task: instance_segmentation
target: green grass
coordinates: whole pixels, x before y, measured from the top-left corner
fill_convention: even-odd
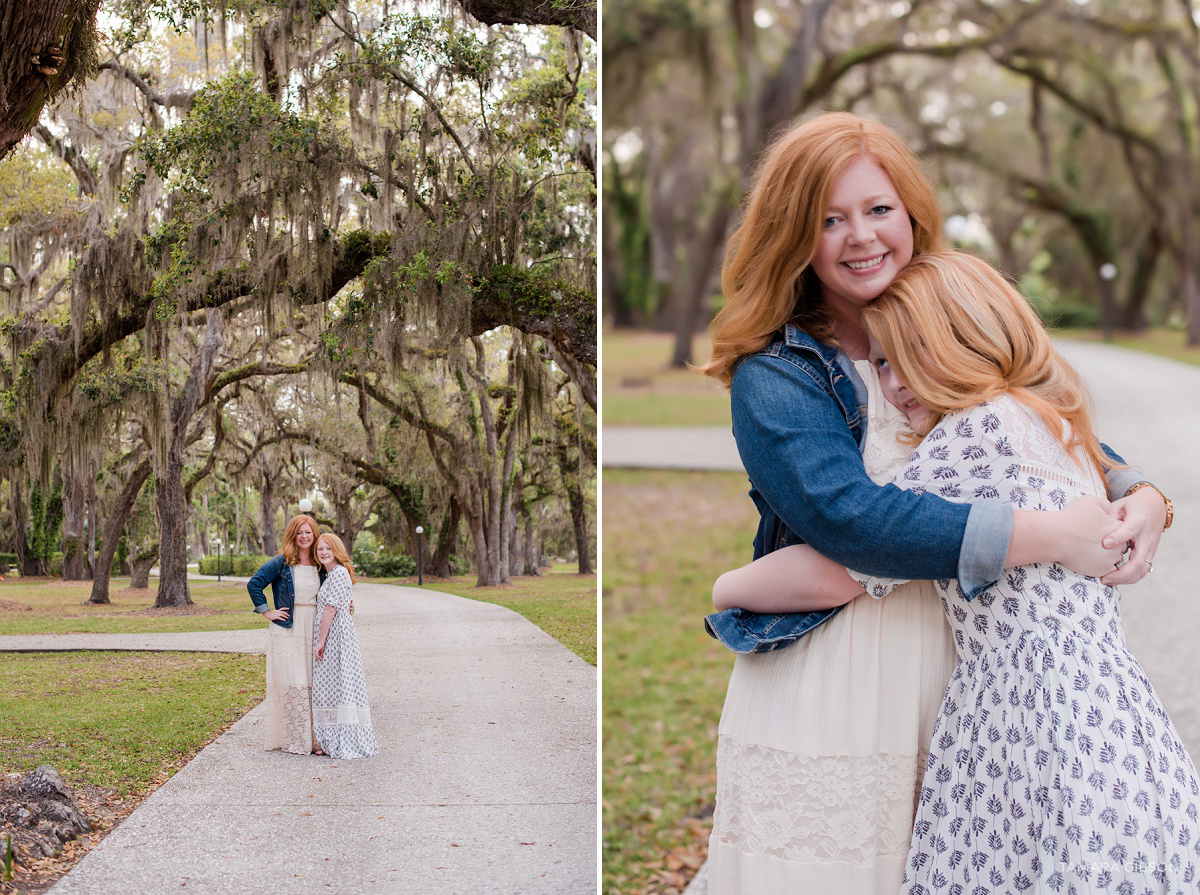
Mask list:
[[[597,630],[596,575],[578,575],[578,565],[559,563],[539,577],[515,576],[507,587],[476,587],[474,575],[449,578],[425,579],[425,587],[475,600],[497,604],[515,611],[553,637],[581,658],[594,666],[597,661]],[[384,582],[410,586],[416,583],[415,577]]]
[[[266,658],[240,655],[130,652],[75,652],[67,653],[0,653],[0,769],[22,773],[44,763],[54,766],[71,786],[92,785],[114,790],[123,795],[136,794],[165,779],[221,731],[263,699]]]
[[[605,895],[644,895],[677,891],[705,854],[714,798],[716,731],[733,657],[703,631],[702,617],[711,611],[711,584],[719,573],[749,560],[756,517],[741,473],[605,470],[604,482],[603,669],[603,862]]]
[[[91,589],[91,582],[65,582],[56,578],[23,579],[7,578],[0,582],[0,634],[189,632],[261,628],[261,619],[252,612],[244,584],[226,581],[190,581],[189,586],[192,600],[201,611],[194,614],[170,614],[171,610],[151,610],[155,597],[156,579],[151,579],[151,589],[128,591],[129,579],[113,579],[110,583],[110,604],[96,605],[87,602]]]
[[[656,426],[729,425],[730,417],[727,392],[719,383],[697,372],[669,367],[673,339],[669,334],[624,330],[606,330],[603,335],[602,387],[603,391],[601,413],[603,424]],[[707,359],[709,348],[707,337],[697,336],[693,353],[693,363],[700,363]]]

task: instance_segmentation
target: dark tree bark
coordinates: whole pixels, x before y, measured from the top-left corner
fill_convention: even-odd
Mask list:
[[[13,545],[16,560],[15,565],[20,574],[26,574],[27,562],[27,541],[28,525],[27,510],[23,490],[17,477],[13,476],[10,480],[10,504],[14,520]]]
[[[208,390],[215,356],[222,343],[223,311],[209,310],[205,337],[181,392],[176,396],[169,413],[169,442],[165,457],[156,457],[155,483],[160,539],[160,571],[156,607],[192,605],[187,579],[187,525],[188,505],[183,478],[184,458],[189,422],[201,405]]]
[[[489,25],[500,24],[553,25],[573,28],[586,34],[595,41],[597,32],[596,4],[587,0],[575,0],[565,3],[554,0],[461,0],[461,4],[466,11],[481,22]]]
[[[89,603],[109,604],[109,579],[111,574],[113,558],[127,519],[151,470],[150,460],[144,459],[135,467],[121,492],[108,525],[97,557],[92,590]]]
[[[33,3],[23,0],[0,0],[0,158],[6,156],[36,125],[43,109],[48,101],[67,87],[82,82],[89,74],[94,63],[95,24],[100,0],[43,0]]]
[[[150,547],[147,553],[135,556],[131,554],[129,561],[131,572],[131,589],[147,589],[149,585],[148,580],[150,571],[159,558],[159,545],[155,544]]]
[[[426,561],[424,567],[425,573],[437,577],[450,577],[452,573],[451,557],[454,552],[454,547],[457,540],[458,529],[462,516],[461,508],[457,497],[452,496],[449,503],[449,511],[444,520],[438,536],[438,543],[435,552]],[[427,539],[423,539],[427,545]]]
[[[84,539],[84,525],[86,510],[86,490],[78,469],[69,473],[69,478],[64,468],[63,497],[63,510],[64,514],[62,547],[63,555],[60,575],[64,581],[77,581],[88,580],[86,565],[86,545]]]
[[[260,537],[262,553],[267,556],[273,556],[277,550],[275,534],[273,527],[274,489],[276,477],[272,472],[268,464],[264,463],[262,471],[262,488],[260,493],[261,515],[261,530]]]

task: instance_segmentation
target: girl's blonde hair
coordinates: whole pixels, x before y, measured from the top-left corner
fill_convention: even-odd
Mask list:
[[[316,522],[309,516],[303,514],[292,517],[288,522],[282,537],[282,546],[278,552],[283,555],[286,565],[291,566],[297,565],[300,561],[299,548],[296,543],[296,537],[301,527],[306,523],[310,526],[314,539],[310,551],[310,557],[315,563],[315,553],[312,552],[319,536],[319,529]]]
[[[965,253],[951,251],[922,254],[905,267],[880,297],[862,311],[863,323],[875,338],[887,360],[915,398],[935,414],[942,415],[966,409],[1007,393],[1038,415],[1051,435],[1073,456],[1078,450],[1100,474],[1114,463],[1104,455],[1093,430],[1087,390],[1077,372],[1058,354],[1040,321],[1026,301],[1005,278],[987,262]]]
[[[355,571],[348,552],[342,540],[335,534],[331,532],[326,532],[319,537],[314,545],[314,556],[317,543],[323,541],[329,545],[336,562],[347,569],[352,583],[356,582]]]
[[[728,385],[737,360],[764,347],[789,320],[821,341],[834,342],[833,329],[823,307],[820,282],[810,268],[821,238],[828,200],[837,178],[855,161],[865,156],[875,161],[890,179],[913,224],[914,255],[946,248],[942,214],[933,187],[920,162],[895,132],[880,123],[845,112],[827,112],[800,123],[782,135],[767,150],[753,178],[740,222],[729,238],[721,277],[724,305],[714,319],[711,361],[697,369]]]

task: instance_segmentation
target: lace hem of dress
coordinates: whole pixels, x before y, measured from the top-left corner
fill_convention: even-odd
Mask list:
[[[868,866],[882,857],[904,856],[908,853],[918,789],[927,753],[906,755],[878,754],[859,756],[798,754],[721,736],[718,743],[718,766],[724,770],[719,779],[713,830],[718,842],[737,846],[743,853],[762,854],[793,862],[843,862]]]
[[[312,751],[313,734],[311,708],[311,689],[307,687],[285,687],[279,697],[279,705],[282,733],[282,750],[290,753],[307,754]]]

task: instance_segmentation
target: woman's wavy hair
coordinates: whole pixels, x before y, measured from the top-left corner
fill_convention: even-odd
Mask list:
[[[827,204],[835,181],[848,166],[865,155],[875,161],[889,177],[908,213],[913,226],[914,254],[946,248],[942,214],[932,184],[921,163],[896,133],[883,124],[845,112],[826,112],[793,126],[768,147],[754,175],[739,223],[728,239],[721,279],[724,304],[712,323],[712,358],[697,369],[728,385],[737,360],[764,347],[786,323],[793,322],[821,341],[835,342],[832,326],[824,311],[819,282],[810,266],[820,241]]]
[[[1103,453],[1092,426],[1089,395],[1081,378],[1055,349],[1040,320],[1017,290],[986,261],[960,251],[923,253],[901,271],[881,296],[863,310],[863,323],[878,343],[886,359],[914,397],[935,414],[942,415],[966,409],[1007,393],[1033,411],[1045,424],[1047,431],[1073,456],[1082,456],[1103,476],[1104,469],[1115,465]]]
[[[331,532],[326,532],[320,536],[314,544],[314,557],[317,544],[322,541],[328,544],[333,554],[335,561],[347,569],[352,583],[356,582],[356,577],[349,553],[340,537]]]
[[[296,537],[299,530],[306,523],[310,526],[314,537],[313,544],[310,548],[310,555],[315,563],[315,554],[311,552],[315,547],[316,541],[320,533],[316,521],[307,515],[301,514],[291,518],[285,528],[282,538],[282,545],[278,553],[282,554],[286,565],[293,566],[300,563],[299,549],[296,543]]]

